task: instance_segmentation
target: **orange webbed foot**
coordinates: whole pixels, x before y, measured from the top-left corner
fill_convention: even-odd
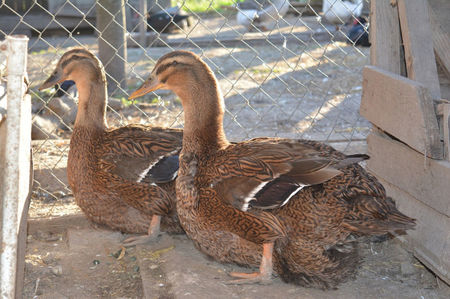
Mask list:
[[[125,247],[130,247],[138,245],[147,244],[149,244],[155,242],[161,234],[160,230],[160,226],[161,216],[155,214],[152,218],[150,226],[148,230],[148,234],[143,236],[138,236],[127,238],[127,239],[123,241],[122,245]]]
[[[232,272],[228,275],[235,277],[240,278],[240,279],[230,281],[229,284],[246,284],[253,283],[268,284],[272,282],[272,263],[273,243],[264,243],[263,246],[263,253],[259,272],[250,273],[246,273]]]
[[[271,273],[260,273],[262,272],[246,273],[232,272],[228,275],[241,279],[232,280],[226,283],[229,284],[250,284],[254,283],[265,284],[270,284],[272,281],[271,277]]]

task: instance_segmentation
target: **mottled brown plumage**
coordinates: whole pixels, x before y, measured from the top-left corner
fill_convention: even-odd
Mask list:
[[[151,74],[142,87],[132,94],[133,98],[162,87],[173,90],[181,99],[185,112],[185,125],[177,186],[177,211],[183,228],[201,251],[222,262],[232,262],[253,267],[260,265],[260,272],[252,275],[237,273],[232,275],[252,281],[267,281],[270,277],[272,261],[275,271],[286,281],[290,281],[306,286],[330,288],[352,275],[358,262],[352,240],[360,236],[384,234],[391,231],[407,229],[414,227],[414,220],[400,213],[377,180],[354,163],[366,158],[364,155],[346,156],[326,145],[313,141],[270,138],[260,138],[234,144],[228,142],[223,131],[223,100],[213,73],[201,59],[191,52],[175,51],[160,58]]]
[[[178,167],[178,163],[169,163],[174,155],[176,159],[181,147],[182,131],[178,129],[167,129],[138,125],[131,125],[119,128],[108,129],[106,122],[106,82],[103,68],[99,60],[91,53],[84,49],[76,49],[66,52],[60,59],[53,73],[39,89],[45,89],[65,80],[75,81],[79,94],[78,110],[70,145],[67,169],[68,180],[77,203],[90,220],[127,233],[143,233],[148,231],[152,218],[155,223],[154,236],[158,233],[160,216],[165,216],[162,220],[163,230],[171,232],[182,232],[175,210],[175,195],[174,180]],[[162,170],[154,172],[157,167]]]

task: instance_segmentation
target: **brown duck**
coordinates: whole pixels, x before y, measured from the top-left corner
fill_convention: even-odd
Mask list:
[[[368,157],[364,155],[346,156],[327,145],[312,141],[269,138],[260,138],[233,144],[227,141],[223,128],[224,103],[214,74],[200,58],[191,52],[176,51],[160,57],[151,74],[140,89],[136,90],[129,98],[135,98],[159,88],[172,89],[180,98],[184,107],[185,124],[177,185],[177,210],[180,221],[187,234],[201,251],[222,262],[232,262],[253,267],[259,265],[259,273],[231,273],[232,276],[242,278],[238,282],[267,281],[271,279],[272,262],[277,273],[286,281],[291,281],[301,285],[325,288],[334,287],[353,273],[357,263],[356,250],[353,245],[355,237],[384,234],[392,231],[408,229],[414,227],[414,220],[400,213],[377,180],[355,163]]]
[[[162,227],[167,232],[183,232],[175,212],[175,192],[174,179],[178,170],[178,154],[181,149],[182,131],[178,129],[170,129],[136,125],[132,125],[111,129],[107,128],[106,117],[107,96],[105,74],[100,61],[89,51],[81,48],[68,51],[61,58],[52,74],[39,89],[46,89],[66,80],[74,80],[79,93],[78,110],[70,143],[67,169],[68,181],[77,203],[91,221],[128,233],[148,233],[148,235],[125,240],[127,246],[152,240],[158,235],[162,215]]]

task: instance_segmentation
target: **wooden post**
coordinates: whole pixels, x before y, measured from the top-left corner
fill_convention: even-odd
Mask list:
[[[31,150],[31,96],[26,94],[27,87],[24,81],[26,77],[28,42],[28,37],[17,35],[19,36],[8,36],[0,51],[7,50],[7,76],[6,95],[0,102],[6,102],[7,117],[0,120],[0,239],[2,240],[0,273],[1,277],[0,292],[2,298],[21,298],[24,276],[27,218],[29,201],[31,196],[32,177]],[[0,89],[4,91],[4,87],[0,85]]]
[[[450,161],[450,102],[446,101],[448,102],[441,103],[437,105],[436,110],[438,116],[440,116],[441,120],[442,134],[444,141],[444,158],[448,161]]]
[[[428,88],[433,99],[437,100],[441,98],[439,82],[437,73],[436,58],[434,54],[432,34],[429,15],[429,10],[427,0],[416,0],[412,1],[406,0],[398,0],[398,5],[399,15],[405,52],[405,56],[408,78],[415,80],[423,84]]]
[[[440,83],[440,90],[442,99],[450,100],[450,35],[449,37],[450,29],[450,22],[446,22],[448,23],[447,27],[443,27],[444,20],[443,20],[445,12],[450,10],[450,3],[446,3],[448,4],[443,5],[443,11],[436,11],[436,5],[434,9],[430,4],[429,6],[429,10],[431,25],[433,42],[436,59],[438,66],[438,75]],[[441,5],[443,3],[437,3]]]
[[[126,87],[126,70],[125,66],[127,58],[127,47],[125,33],[126,35],[124,0],[98,0],[97,5],[97,28],[100,32],[98,41],[99,51],[99,57],[103,64],[107,73],[108,89],[108,94],[110,95],[123,93],[120,88],[125,89]]]
[[[436,14],[430,6],[429,8],[430,17],[432,32],[432,36],[435,54],[438,61],[440,61],[446,76],[450,78],[450,39],[448,33],[444,31],[438,22],[438,18]]]
[[[371,15],[370,38],[371,43],[370,54],[371,64],[389,72],[401,75],[401,38],[397,7],[392,5],[390,1],[382,0],[371,0]]]
[[[143,48],[147,46],[147,39],[146,35],[147,31],[147,0],[140,0],[139,2],[140,22],[139,26],[140,40],[140,44]]]

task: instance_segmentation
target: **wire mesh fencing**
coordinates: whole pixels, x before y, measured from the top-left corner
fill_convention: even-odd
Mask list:
[[[0,5],[0,35],[24,33],[30,36],[28,70],[33,107],[33,145],[35,176],[34,198],[30,217],[38,217],[65,214],[77,210],[71,199],[65,172],[70,137],[76,115],[77,89],[68,82],[62,88],[41,92],[36,89],[51,73],[55,64],[64,52],[77,45],[86,48],[100,56],[108,74],[109,101],[107,119],[109,126],[121,126],[130,123],[141,123],[172,127],[183,127],[183,113],[181,104],[174,94],[164,90],[153,93],[131,104],[125,98],[139,86],[149,73],[158,58],[167,52],[178,49],[190,50],[200,55],[210,66],[218,78],[226,104],[225,130],[230,140],[240,140],[260,136],[271,136],[314,139],[327,142],[347,152],[364,150],[365,139],[371,126],[359,114],[363,66],[368,63],[369,48],[360,46],[368,34],[368,12],[369,0],[298,0],[217,0],[183,1],[95,0],[5,0]],[[121,64],[124,70],[121,77],[111,71]],[[113,28],[121,35],[112,37],[106,33]],[[107,55],[102,55],[102,43],[109,49]]]

